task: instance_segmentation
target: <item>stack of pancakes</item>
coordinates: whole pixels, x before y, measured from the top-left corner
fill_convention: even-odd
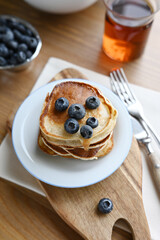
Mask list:
[[[54,156],[59,155],[63,157],[69,157],[84,160],[92,160],[105,155],[110,152],[113,146],[113,130],[115,126],[117,117],[117,111],[112,105],[103,95],[100,90],[95,87],[90,85],[83,82],[70,81],[66,81],[56,85],[53,89],[51,93],[47,95],[44,103],[40,118],[39,124],[40,130],[38,139],[38,143],[41,149],[45,152],[49,154]],[[64,125],[65,121],[69,118],[68,113],[68,109],[62,112],[57,111],[55,108],[55,102],[59,97],[64,97],[68,99],[69,103],[69,106],[76,103],[81,104],[85,107],[86,115],[80,120],[78,120],[79,126],[80,126],[79,131],[74,134],[70,134],[64,129]],[[93,117],[97,118],[99,123],[97,127],[93,129],[93,135],[90,139],[85,139],[81,136],[80,131],[81,126],[85,125],[86,121],[89,117]],[[86,108],[85,103],[86,99],[91,96],[97,96],[100,100],[100,106],[96,109],[90,109]]]

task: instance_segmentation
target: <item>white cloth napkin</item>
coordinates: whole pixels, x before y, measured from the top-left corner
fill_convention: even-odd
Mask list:
[[[24,187],[36,192],[44,196],[44,194],[37,183],[34,177],[31,176],[23,167],[20,163],[16,156],[12,146],[11,138],[7,135],[3,141],[0,147],[0,177],[1,177],[17,184]],[[144,206],[150,230],[152,238],[152,240],[160,240],[160,202],[149,172],[145,158],[147,156],[142,153],[143,169],[143,198]],[[56,73],[60,71],[65,68],[74,68],[78,70],[84,74],[87,78],[93,81],[97,81],[110,89],[109,77],[94,72],[65,61],[55,58],[50,58],[38,79],[33,89],[34,90],[39,87],[50,81]],[[143,106],[145,114],[148,119],[154,127],[159,134],[160,132],[160,123],[159,125],[160,117],[160,109],[159,105],[160,101],[160,93],[158,92],[143,88],[138,86],[132,85],[132,87],[136,95],[141,102]]]

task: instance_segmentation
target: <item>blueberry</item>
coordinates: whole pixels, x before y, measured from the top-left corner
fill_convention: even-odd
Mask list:
[[[18,50],[21,51],[26,52],[28,48],[28,47],[25,43],[21,43],[20,45],[19,43]]]
[[[14,38],[13,32],[8,28],[4,26],[0,26],[0,40],[6,43]]]
[[[21,37],[21,42],[28,44],[26,45],[29,46],[30,38],[29,36],[23,35]]]
[[[11,29],[15,29],[21,32],[21,33],[25,33],[26,29],[24,25],[21,23],[15,21],[9,20],[7,20],[7,24]]]
[[[14,65],[16,65],[18,62],[17,57],[17,53],[14,53],[8,60],[9,64]]]
[[[7,43],[8,41],[13,40],[14,36],[13,31],[12,33],[11,29],[7,28],[5,33],[3,35],[3,39],[2,37],[3,42]]]
[[[0,66],[6,66],[7,64],[7,62],[5,58],[0,56]]]
[[[16,29],[17,25],[17,22],[13,20],[9,19],[6,20],[6,25],[10,27],[12,29]]]
[[[3,43],[0,43],[0,47],[2,47],[7,46]]]
[[[96,128],[98,126],[98,122],[97,118],[93,117],[89,117],[86,122],[86,124],[92,127],[92,128]]]
[[[14,40],[12,40],[7,43],[8,47],[14,50],[17,50],[18,46],[18,42]]]
[[[25,62],[26,58],[26,54],[22,51],[19,51],[17,54],[17,59],[19,63],[21,63]]]
[[[16,29],[20,31],[20,32],[24,34],[26,31],[26,29],[24,25],[20,23],[16,23],[15,26]]]
[[[31,38],[33,34],[32,31],[28,28],[26,28],[26,35],[30,36]]]
[[[89,125],[85,125],[81,127],[80,132],[82,137],[86,139],[88,139],[92,137],[93,133],[93,130]]]
[[[68,112],[69,116],[72,118],[74,118],[78,120],[82,119],[85,115],[86,114],[85,107],[84,109],[83,105],[79,104],[73,104],[69,107]]]
[[[21,33],[16,29],[13,30],[14,36],[18,41],[22,41],[22,37],[23,37]]]
[[[86,99],[86,104],[87,108],[91,109],[95,109],[99,107],[100,103],[100,101],[98,97],[94,96],[91,96]]]
[[[37,39],[36,38],[30,37],[28,41],[27,41],[29,48],[34,49],[37,47]]]
[[[27,58],[30,58],[33,54],[29,49],[26,53]]]
[[[113,204],[111,200],[107,198],[104,198],[100,200],[98,206],[99,211],[103,213],[110,213],[111,212],[113,208]]]
[[[64,97],[60,97],[62,98],[58,98],[55,102],[55,106],[56,110],[61,112],[62,111],[66,110],[67,109],[69,105],[69,101]]]
[[[79,124],[77,120],[73,118],[68,118],[70,119],[67,119],[64,125],[65,130],[69,133],[72,134],[76,133],[79,129]]]
[[[9,57],[11,57],[14,53],[15,52],[11,49],[9,49]]]
[[[0,34],[5,34],[7,30],[7,27],[5,26],[0,26]]]
[[[0,47],[0,56],[5,57],[7,57],[9,55],[9,51],[7,47],[6,46],[1,44]]]
[[[6,25],[6,19],[2,18],[0,18],[0,26],[2,26]]]
[[[5,19],[5,25],[10,27],[11,28],[12,28],[12,24],[15,22],[11,19]]]

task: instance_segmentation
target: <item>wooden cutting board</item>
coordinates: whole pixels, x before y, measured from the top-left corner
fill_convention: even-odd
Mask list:
[[[111,239],[112,228],[115,222],[119,219],[126,219],[133,230],[134,239],[150,239],[149,230],[144,211],[142,199],[142,168],[140,154],[136,140],[133,138],[132,146],[128,155],[122,166],[111,176],[103,181],[92,186],[78,189],[64,189],[51,186],[37,180],[47,197],[53,208],[64,221],[81,235],[85,239],[107,240]],[[97,210],[97,205],[100,199],[105,197],[108,197],[113,201],[114,209],[110,214],[106,215],[100,214]],[[52,80],[58,80],[64,78],[80,78],[87,79],[81,73],[74,69],[66,69],[56,75]],[[11,129],[13,120],[17,107],[15,108],[10,116],[7,124],[9,132]],[[39,201],[46,206],[50,208],[45,200],[38,196]],[[37,200],[37,196],[33,196],[32,192],[28,194],[33,198]],[[26,193],[25,188],[22,192]],[[119,227],[119,223],[115,225]],[[118,230],[119,234],[122,230]],[[123,221],[117,221],[121,223]]]
[[[67,224],[81,235],[84,239],[93,240],[111,240],[113,226],[118,219],[125,219],[131,227],[133,234],[135,240],[143,240],[141,239],[150,240],[150,235],[148,225],[145,214],[142,199],[142,165],[139,148],[135,138],[133,138],[132,145],[129,154],[120,168],[108,178],[94,185],[88,187],[73,189],[69,189],[54,187],[37,180],[45,193],[49,201],[53,208],[57,213]],[[100,214],[97,209],[97,205],[100,199],[107,197],[112,200],[114,207],[112,212],[108,214]],[[56,75],[52,80],[58,80],[66,78],[77,78],[86,79],[86,77],[74,69],[65,69]],[[112,160],[116,162],[116,159]]]

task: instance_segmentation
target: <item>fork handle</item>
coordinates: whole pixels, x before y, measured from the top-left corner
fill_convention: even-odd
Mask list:
[[[142,119],[141,117],[140,122],[141,124],[148,134],[149,134],[149,130],[150,132],[154,138],[157,143],[158,143],[158,144],[160,148],[160,138],[151,125],[145,118]]]
[[[159,193],[160,193],[160,156],[158,156],[158,154],[154,152],[149,154],[149,159],[148,163],[153,177],[155,184]]]

